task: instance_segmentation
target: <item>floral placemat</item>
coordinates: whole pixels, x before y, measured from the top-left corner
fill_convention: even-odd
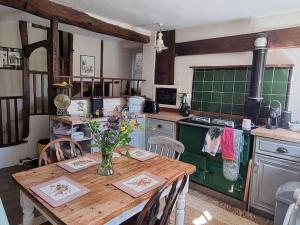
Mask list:
[[[133,148],[129,150],[128,150],[130,154],[130,157],[140,161],[144,161],[154,158],[158,156],[158,154],[154,153],[152,153],[152,152],[137,148]],[[126,151],[123,151],[122,154],[125,155],[126,155]]]
[[[165,182],[165,179],[161,177],[156,176],[148,172],[144,171],[127,178],[112,184],[114,186],[128,194],[136,198],[160,186]]]
[[[79,197],[89,192],[89,189],[86,188],[76,182],[65,176],[60,176],[62,177],[56,178],[51,180],[32,187],[30,189],[34,192],[53,207],[58,207]]]
[[[72,159],[68,160],[57,163],[58,166],[66,170],[71,173],[73,173],[90,167],[96,165],[100,163],[100,160],[98,160],[95,158],[91,156],[81,156],[83,157],[79,157]]]

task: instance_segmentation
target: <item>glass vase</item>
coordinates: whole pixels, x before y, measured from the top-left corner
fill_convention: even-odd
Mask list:
[[[109,176],[113,174],[113,167],[112,158],[113,152],[108,153],[103,150],[102,151],[102,161],[99,166],[98,173],[101,175],[105,176]]]

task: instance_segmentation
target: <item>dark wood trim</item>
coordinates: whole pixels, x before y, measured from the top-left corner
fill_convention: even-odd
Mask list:
[[[258,34],[259,33],[251,33],[247,34],[207,39],[176,43],[176,56],[196,55],[207,54],[220,53],[243,52],[248,51],[252,51],[254,47],[254,41]],[[300,26],[298,27],[289,28],[274,30],[258,32],[261,33],[266,33],[268,36],[268,49],[272,49],[293,48],[300,47]]]
[[[48,41],[47,40],[44,40],[40,41],[24,46],[24,56],[26,57],[30,57],[30,56],[34,50],[38,49],[39,48],[43,47],[47,49],[48,49],[49,45]]]
[[[253,66],[251,65],[225,65],[221,66],[217,65],[219,66],[190,66],[190,68],[195,69],[215,69],[238,68],[250,68]],[[294,67],[294,64],[269,64],[264,67],[269,68],[274,68],[272,67],[281,68],[290,68]]]
[[[15,123],[15,141],[18,142],[19,142],[19,128],[18,113],[18,99],[14,99],[14,107]]]
[[[34,114],[37,114],[37,100],[36,85],[36,76],[33,76],[33,96],[34,110]]]
[[[168,85],[173,85],[174,83],[174,75],[175,55],[175,30],[170,30],[168,31],[163,31],[163,36],[164,44],[169,48],[165,50],[164,50],[160,53],[156,53],[155,70],[155,84]]]
[[[21,140],[17,142],[12,142],[9,144],[4,144],[0,145],[0,148],[8,147],[17,145],[27,143],[28,141]]]
[[[10,103],[10,99],[6,99],[6,108],[7,114],[6,112],[7,118],[7,134],[8,144],[11,144],[11,139],[12,135],[11,128],[11,114]]]
[[[29,68],[29,58],[25,56],[23,58],[23,101],[22,116],[23,124],[22,133],[22,137],[23,139],[28,137],[29,135],[29,126],[30,116],[29,118],[30,110],[30,89]],[[28,35],[27,22],[23,21],[19,21],[19,27],[21,39],[22,46],[23,50],[28,44]]]
[[[100,57],[100,76],[102,79],[103,75],[103,58],[104,54],[103,56],[104,52],[104,42],[105,41],[101,40],[101,44]]]
[[[68,33],[68,44],[69,44],[68,46],[69,50],[68,48],[69,52],[69,76],[73,77],[73,51],[74,53],[73,46],[73,42],[74,38],[72,33]],[[71,80],[72,82],[72,77]]]
[[[70,7],[47,0],[0,0],[0,4],[30,13],[40,17],[45,18],[50,20],[55,19],[59,22],[78,27],[94,32],[108,35],[132,41],[143,43],[149,43],[150,37],[146,35],[115,25],[106,22],[95,18],[83,12],[74,9]]]
[[[50,23],[50,28],[48,32],[49,49],[48,52],[48,69],[49,73],[48,80],[48,110],[49,114],[54,114],[55,110],[54,103],[54,99],[56,95],[56,91],[51,84],[55,83],[56,77],[60,76],[59,75],[59,39],[58,24],[58,20],[56,19],[52,19]]]

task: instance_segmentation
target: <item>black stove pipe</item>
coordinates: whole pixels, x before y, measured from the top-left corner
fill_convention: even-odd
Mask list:
[[[250,91],[248,99],[245,104],[245,113],[248,119],[249,118],[254,124],[258,124],[259,120],[260,111],[262,100],[263,100],[262,95],[264,75],[266,61],[267,51],[267,35],[262,33],[258,34],[257,38],[255,40],[254,45],[252,65],[251,80],[250,87]]]
[[[259,34],[254,43],[253,57],[252,64],[251,80],[250,87],[250,91],[248,99],[250,100],[261,101],[263,100],[262,95],[263,85],[265,66],[266,62],[267,50],[267,35],[262,33],[260,34]]]

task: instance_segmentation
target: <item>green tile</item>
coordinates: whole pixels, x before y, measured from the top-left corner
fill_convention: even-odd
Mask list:
[[[224,82],[223,85],[223,92],[231,92],[232,93],[233,92],[233,88],[234,84],[233,82]]]
[[[215,70],[214,73],[214,81],[223,81],[224,74],[224,70]]]
[[[221,102],[221,100],[222,94],[219,92],[213,92],[212,95],[212,102]]]
[[[204,80],[207,81],[213,81],[213,71],[211,70],[207,70],[209,71],[205,71],[205,76]]]
[[[247,70],[236,70],[235,77],[235,81],[246,81],[247,79]]]
[[[277,68],[275,68],[274,75],[274,82],[286,82],[288,81],[289,73],[289,69]]]
[[[272,88],[272,94],[285,95],[286,95],[287,91],[287,84],[284,82],[274,82]]]
[[[269,106],[269,105],[271,101],[271,95],[267,94],[263,94],[263,103],[262,101],[263,106]]]
[[[203,101],[207,102],[211,102],[211,94],[212,96],[211,92],[203,92],[203,99],[202,97]]]
[[[231,93],[223,93],[222,99],[222,103],[232,103],[232,98],[233,94]]]
[[[234,81],[235,71],[236,70],[225,70],[224,73],[224,81]]]
[[[194,81],[203,81],[204,77],[204,71],[197,71],[196,73],[195,71],[194,77]]]
[[[246,84],[246,93],[249,93],[250,91],[250,83],[248,81]]]
[[[265,70],[264,77],[264,81],[272,81],[273,79],[273,75],[274,69],[273,68],[269,68]]]
[[[272,82],[264,82],[263,85],[263,94],[271,94],[272,92]]]
[[[203,85],[203,91],[212,91],[213,83],[211,82],[204,82]]]
[[[271,95],[271,102],[275,100],[279,101],[280,103],[281,101],[282,107],[283,109],[285,105],[286,96],[284,95]]]
[[[221,107],[221,113],[227,114],[231,114],[232,106],[231,104],[222,104]]]
[[[234,92],[237,93],[245,93],[246,91],[246,86],[245,82],[235,82],[234,85]]]
[[[261,107],[260,112],[260,117],[265,118],[269,117],[269,113],[270,115],[269,111],[269,107]]]
[[[203,91],[203,82],[193,82],[193,91]]]
[[[195,110],[201,111],[202,110],[201,106],[201,102],[198,102],[192,101],[192,109]]]
[[[193,100],[198,101],[202,101],[202,92],[193,92]]]
[[[232,114],[235,115],[243,115],[244,113],[244,105],[233,105],[232,108]]]
[[[209,102],[202,102],[202,111],[209,112],[209,108],[210,104]]]
[[[243,94],[237,94],[235,93],[233,97],[233,104],[244,104],[245,102],[245,95]]]
[[[214,91],[221,92],[223,91],[223,82],[214,82],[213,85],[213,91],[216,92]]]
[[[219,103],[210,103],[208,106],[208,111],[211,112],[220,112],[221,104]]]
[[[246,80],[250,82],[251,80],[251,74],[252,70],[251,69],[247,69],[247,79]]]

